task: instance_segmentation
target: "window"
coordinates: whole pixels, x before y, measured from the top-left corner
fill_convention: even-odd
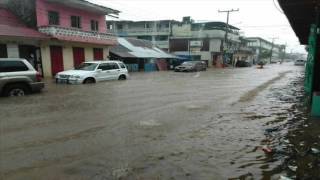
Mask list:
[[[60,24],[59,19],[60,21],[59,17],[59,13],[55,11],[49,11],[48,13],[48,17],[49,25],[58,25]]]
[[[118,24],[117,27],[117,29],[122,30],[123,29],[123,25],[122,24]]]
[[[77,28],[81,28],[81,17],[79,16],[71,16],[71,27]]]
[[[107,24],[107,29],[112,30],[113,29],[113,25],[111,24]]]
[[[157,41],[167,41],[169,37],[167,36],[159,35],[161,36],[156,36],[155,39]]]
[[[7,58],[7,48],[6,44],[0,44],[0,58]]]
[[[112,69],[112,65],[108,63],[102,63],[104,64],[100,64],[98,68],[99,69],[101,69],[103,71],[107,70],[111,70]]]
[[[150,28],[150,24],[148,23],[146,23],[145,26],[145,28]]]
[[[120,63],[120,67],[123,69],[127,68],[126,67],[123,63]]]
[[[19,61],[0,61],[0,72],[11,72],[24,71],[28,71],[29,69],[23,62]]]
[[[119,67],[117,63],[110,63],[112,67],[112,69],[119,69]]]
[[[99,29],[99,22],[94,20],[91,20],[91,30],[94,31],[98,31]]]

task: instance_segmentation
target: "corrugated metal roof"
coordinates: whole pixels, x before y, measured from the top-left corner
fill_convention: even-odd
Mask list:
[[[128,53],[129,54],[136,58],[176,58],[175,56],[165,52],[157,47],[152,45],[153,44],[149,41],[130,38],[118,38],[118,41],[119,45],[110,49],[110,53],[111,52],[118,55],[122,57],[129,57]]]

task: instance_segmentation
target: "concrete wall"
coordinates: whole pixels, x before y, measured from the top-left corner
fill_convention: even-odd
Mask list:
[[[178,25],[172,25],[172,33],[174,37],[190,37],[192,36],[191,25],[189,24],[184,24],[180,26]]]
[[[221,42],[222,44],[221,39],[210,39],[209,46],[209,51],[214,52],[220,52]]]
[[[13,44],[9,43],[8,45],[7,43],[7,50],[8,58],[19,58],[19,49],[18,44]]]
[[[74,68],[73,51],[73,47],[80,47],[84,48],[85,55],[85,59],[86,61],[90,61],[94,60],[93,52],[93,48],[103,48],[104,53],[104,57],[105,61],[109,55],[109,47],[105,46],[93,45],[88,44],[72,43],[56,42],[52,41],[54,42],[43,42],[41,45],[41,52],[43,68],[44,76],[47,77],[51,77],[51,64],[50,49],[50,45],[52,45],[61,46],[63,51],[63,60],[64,70],[69,70]]]
[[[85,31],[91,31],[91,20],[95,20],[99,22],[99,32],[104,33],[107,31],[106,26],[105,16],[93,13],[78,9],[72,8],[67,7],[56,3],[51,3],[47,2],[44,0],[36,0],[36,5],[37,25],[38,27],[42,26],[46,26],[49,25],[48,18],[48,11],[55,11],[59,13],[60,21],[60,27],[66,27],[70,28],[71,26],[71,16],[80,16],[81,18],[81,29]]]

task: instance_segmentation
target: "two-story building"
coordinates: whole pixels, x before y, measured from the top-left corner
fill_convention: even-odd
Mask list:
[[[179,56],[190,57],[194,60],[199,60],[206,61],[209,67],[217,64],[217,62],[221,62],[223,54],[227,56],[231,63],[232,56],[236,50],[240,41],[239,29],[231,25],[228,26],[228,35],[226,43],[224,43],[225,39],[226,31],[227,24],[222,22],[200,22],[196,23],[188,17],[185,17],[182,22],[172,25],[172,35],[169,43],[171,52]]]
[[[284,47],[283,45],[279,45],[272,42],[266,40],[260,37],[249,37],[245,39],[248,41],[248,47],[252,48],[254,52],[254,59],[258,62],[262,60],[262,61],[269,62],[270,60],[270,56],[272,56],[271,58],[271,62],[275,62],[279,61],[282,57],[284,49]]]
[[[118,14],[119,11],[98,5],[82,0],[36,0],[36,9],[37,27],[39,31],[50,36],[52,40],[48,41],[43,41],[41,44],[41,50],[44,74],[47,76],[54,75],[58,72],[75,67],[86,60],[100,60],[107,59],[109,52],[109,48],[117,44],[116,36],[107,33],[105,19],[105,15],[112,14]]]
[[[39,54],[44,76],[52,76],[61,71],[71,69],[77,66],[86,60],[101,60],[106,59],[109,55],[109,48],[117,44],[116,36],[107,32],[105,16],[108,15],[118,15],[119,11],[105,7],[82,0],[4,0],[7,8],[8,9],[32,29],[47,38],[34,38],[37,47],[40,51]],[[27,33],[25,37],[29,37]],[[9,22],[13,20],[8,20]]]
[[[169,49],[169,39],[172,33],[172,25],[176,23],[178,23],[178,21],[170,20],[161,20],[157,21],[108,21],[107,24],[107,28],[109,32],[112,32],[116,34],[120,37],[127,37],[151,41],[153,44],[162,49],[166,51],[170,50]]]
[[[221,59],[223,50],[228,54],[232,56],[238,43],[240,43],[239,36],[239,29],[233,26],[229,25],[228,32],[228,43],[224,45],[223,44],[225,37],[227,24],[222,22],[210,22],[196,23],[189,17],[184,17],[182,21],[169,20],[149,21],[107,21],[107,29],[121,37],[130,37],[140,39],[148,40],[158,47],[164,50],[175,54],[179,56],[189,58],[191,57],[195,60],[203,60],[207,62],[209,66],[213,65],[219,59]]]

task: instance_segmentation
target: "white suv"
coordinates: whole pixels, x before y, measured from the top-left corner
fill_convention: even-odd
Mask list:
[[[121,61],[88,61],[83,63],[78,67],[73,70],[64,71],[57,74],[55,78],[57,83],[79,84],[85,84],[108,80],[125,80],[129,77],[127,68],[126,67]]]

